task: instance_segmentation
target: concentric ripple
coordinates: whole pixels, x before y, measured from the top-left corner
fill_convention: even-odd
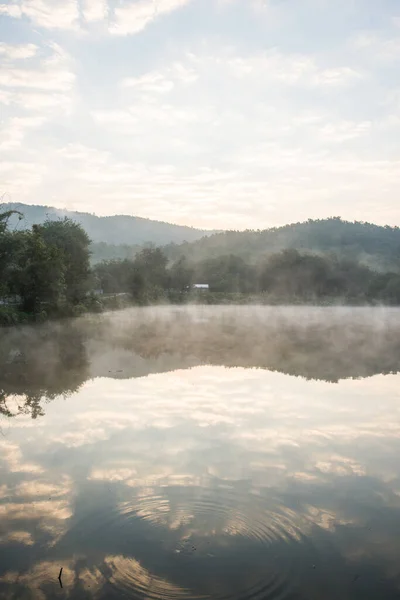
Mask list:
[[[304,534],[304,524],[295,512],[268,498],[227,488],[211,488],[177,487],[143,488],[133,490],[132,498],[116,505],[106,513],[92,514],[91,523],[80,524],[81,535],[87,537],[96,527],[100,527],[98,547],[104,542],[106,556],[102,570],[117,597],[156,600],[174,598],[195,600],[205,598],[220,600],[288,600],[295,591],[299,566],[308,552],[315,554],[311,539]]]

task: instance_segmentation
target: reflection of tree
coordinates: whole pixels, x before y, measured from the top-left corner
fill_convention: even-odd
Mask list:
[[[294,309],[291,317],[281,317],[279,311],[270,313],[270,318],[264,318],[268,314],[244,309],[246,312],[218,313],[200,320],[186,311],[169,318],[161,316],[134,322],[119,335],[118,340],[121,345],[148,359],[166,355],[181,357],[183,366],[188,357],[193,357],[193,364],[207,364],[231,367],[247,367],[264,368],[302,377],[336,382],[340,379],[364,377],[400,371],[400,326],[393,312],[393,318],[374,320],[375,315],[354,312],[326,314],[322,311],[316,320],[309,320],[316,313],[312,309],[307,313]]]
[[[64,324],[60,325],[49,324],[44,326],[13,329],[2,332],[0,351],[0,413],[9,417],[19,413],[29,414],[34,418],[43,415],[43,403],[53,399],[59,395],[69,395],[77,390],[87,378],[88,368],[88,363],[83,333],[73,326]],[[16,396],[18,404],[15,411],[10,408],[10,396]]]
[[[278,309],[237,309],[230,311],[210,307],[209,311],[164,309],[153,312],[140,309],[99,317],[31,327],[2,330],[0,348],[0,413],[8,417],[17,414],[11,409],[10,396],[23,397],[23,404],[17,407],[17,413],[25,413],[35,418],[43,414],[43,404],[59,395],[73,393],[92,375],[110,377],[133,377],[204,364],[232,367],[264,368],[307,378],[336,382],[340,379],[366,377],[382,373],[386,374],[400,371],[400,324],[395,311],[333,311],[294,309],[285,315]],[[113,357],[114,371],[111,370],[110,358]]]

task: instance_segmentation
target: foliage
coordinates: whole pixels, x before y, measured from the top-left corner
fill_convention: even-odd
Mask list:
[[[88,296],[89,270],[89,247],[90,241],[85,231],[77,224],[67,219],[56,221],[47,221],[42,225],[33,225],[31,229],[20,231],[11,231],[8,226],[9,212],[0,211],[0,304],[1,308],[0,323],[5,325],[23,321],[30,318],[39,322],[52,315],[60,315],[77,314],[86,303],[92,302]]]
[[[42,226],[37,226],[37,230],[41,235],[46,244],[57,249],[63,264],[65,284],[65,290],[67,301],[73,304],[81,302],[88,290],[87,284],[90,270],[89,259],[89,248],[90,240],[87,234],[81,226],[68,218],[56,221],[51,221],[47,220]]]
[[[287,249],[296,249],[301,252],[326,255],[332,253],[342,259],[346,258],[363,264],[377,271],[400,271],[400,231],[398,227],[380,226],[363,222],[346,222],[337,217],[327,219],[315,220],[257,231],[228,231],[205,237],[192,243],[172,244],[165,247],[166,254],[172,262],[185,255],[193,264],[203,260],[232,254],[242,258],[248,263],[255,264],[266,257]]]
[[[175,303],[189,302],[216,303],[255,303],[328,304],[335,302],[358,304],[400,304],[400,275],[394,272],[380,273],[354,261],[340,258],[333,254],[319,255],[304,253],[291,249],[273,254],[252,264],[232,254],[193,263],[183,256],[168,266],[166,257],[160,249],[147,249],[139,253],[134,261],[113,261],[96,265],[95,272],[105,290],[114,294],[130,291],[133,301],[138,304],[147,304],[168,300]],[[191,285],[196,282],[209,284],[209,291],[194,291]]]
[[[132,268],[130,280],[130,289],[133,299],[139,304],[146,304],[156,302],[162,298],[168,283],[167,264],[167,258],[160,248],[144,248],[136,257],[132,264]]]
[[[163,248],[148,246],[136,251],[130,259],[102,261],[90,269],[90,239],[80,224],[65,218],[54,221],[48,220],[27,230],[10,230],[10,210],[0,210],[0,324],[6,325],[29,319],[40,321],[52,316],[76,316],[87,310],[98,312],[105,306],[112,308],[126,305],[128,296],[135,304],[142,305],[164,302],[241,303],[258,303],[325,304],[338,303],[400,305],[400,231],[396,228],[384,228],[364,223],[346,223],[337,218],[294,225],[261,232],[229,232],[212,236],[190,245]],[[207,283],[210,291],[194,291],[193,283]],[[188,256],[182,253],[183,248],[188,248]],[[392,268],[383,269],[384,264],[390,264]]]
[[[45,307],[52,309],[57,307],[65,292],[65,267],[61,253],[56,246],[48,244],[41,234],[40,229],[34,226],[33,230],[18,236],[21,244],[16,261],[16,267],[11,278],[11,290],[21,298],[22,310],[27,313],[39,315]]]
[[[131,245],[125,244],[108,244],[104,242],[98,242],[96,243],[92,243],[90,247],[91,255],[91,263],[94,265],[103,262],[128,259],[133,260],[138,252],[142,249],[142,246],[135,244]]]

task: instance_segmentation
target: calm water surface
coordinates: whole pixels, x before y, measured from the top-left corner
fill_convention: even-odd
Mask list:
[[[0,597],[7,599],[94,599],[337,600],[400,599],[400,376],[400,311],[383,309],[171,308],[137,309],[51,325],[0,331]]]

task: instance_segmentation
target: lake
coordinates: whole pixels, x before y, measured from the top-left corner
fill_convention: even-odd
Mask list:
[[[379,308],[193,307],[142,308],[29,327],[0,330],[0,593],[1,599],[94,599],[337,600],[392,600],[400,598],[400,332],[400,310]]]

